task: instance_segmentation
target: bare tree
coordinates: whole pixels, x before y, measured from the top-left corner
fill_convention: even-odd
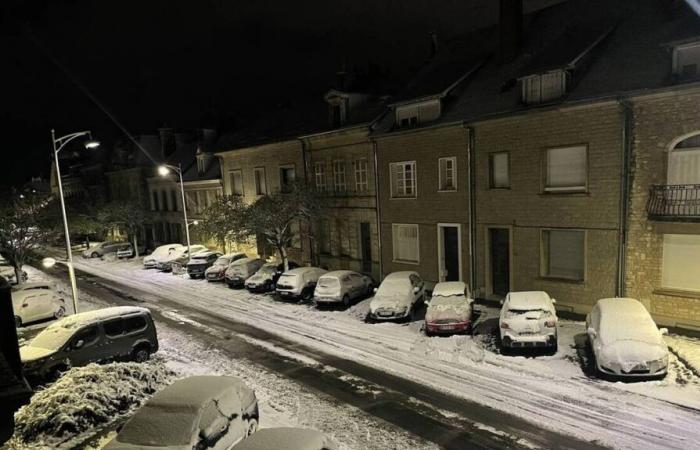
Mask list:
[[[138,242],[138,238],[145,223],[149,218],[148,212],[137,202],[115,202],[105,205],[98,214],[99,221],[109,228],[122,230],[126,232],[134,247],[135,256],[139,258]]]
[[[245,240],[251,235],[246,220],[246,214],[247,206],[240,196],[235,196],[231,195],[218,197],[215,202],[204,210],[198,228],[203,236],[206,238],[215,239],[219,244],[225,253],[227,242],[239,242]]]

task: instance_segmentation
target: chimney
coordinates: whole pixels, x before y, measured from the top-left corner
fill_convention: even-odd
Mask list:
[[[431,41],[431,53],[430,58],[434,58],[438,52],[438,37],[437,32],[433,31],[430,33]]]
[[[500,0],[499,17],[499,35],[500,59],[503,64],[512,61],[519,53],[522,41],[523,15],[523,4],[522,0]]]

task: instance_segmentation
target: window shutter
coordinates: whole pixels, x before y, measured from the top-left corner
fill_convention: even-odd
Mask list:
[[[694,291],[700,291],[700,257],[700,235],[689,235],[665,234],[663,240],[662,287]]]
[[[700,184],[700,148],[694,148],[690,149],[675,149],[671,151],[669,163],[668,178],[667,182],[672,185],[695,184]]]
[[[542,234],[545,240],[545,244],[547,264],[545,276],[558,277],[579,280],[584,280],[585,262],[585,234],[583,231],[561,230],[547,230]]]
[[[418,241],[418,226],[414,225],[394,224],[393,228],[394,242],[394,260],[401,261],[418,262],[419,258]]]
[[[586,147],[582,146],[578,147],[572,147],[549,149],[547,152],[546,187],[554,190],[572,188],[585,188],[586,184]]]
[[[491,156],[492,170],[492,175],[491,187],[498,188],[509,187],[509,169],[508,164],[509,162],[508,153],[502,152],[504,153],[496,153]]]

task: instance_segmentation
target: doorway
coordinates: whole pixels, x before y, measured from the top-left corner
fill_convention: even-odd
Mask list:
[[[459,224],[438,224],[438,249],[439,271],[439,281],[461,281],[461,263],[460,259],[461,251],[460,227]]]
[[[361,261],[362,268],[362,272],[368,274],[372,274],[372,252],[371,235],[370,224],[366,222],[362,222],[360,225],[360,241],[361,253],[362,263]]]
[[[510,230],[506,228],[489,228],[489,249],[490,263],[491,285],[491,290],[494,295],[501,296],[505,296],[510,290]]]

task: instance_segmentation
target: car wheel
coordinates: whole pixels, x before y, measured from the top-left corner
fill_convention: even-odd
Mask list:
[[[63,317],[65,314],[65,307],[61,306],[54,312],[54,317],[55,319],[59,319]]]
[[[15,322],[16,328],[18,328],[22,326],[22,320],[19,316],[15,316]]]
[[[94,251],[91,255],[91,258],[98,258],[100,256],[99,253],[95,252]]]
[[[257,418],[253,417],[251,417],[245,421],[246,438],[247,437],[249,437],[257,431],[258,426],[258,422]]]
[[[144,346],[140,346],[135,349],[132,353],[132,361],[140,363],[146,362],[149,358],[150,356],[150,352],[148,348]]]
[[[350,306],[350,299],[348,295],[346,294],[345,293],[342,300],[343,304],[346,308]]]

